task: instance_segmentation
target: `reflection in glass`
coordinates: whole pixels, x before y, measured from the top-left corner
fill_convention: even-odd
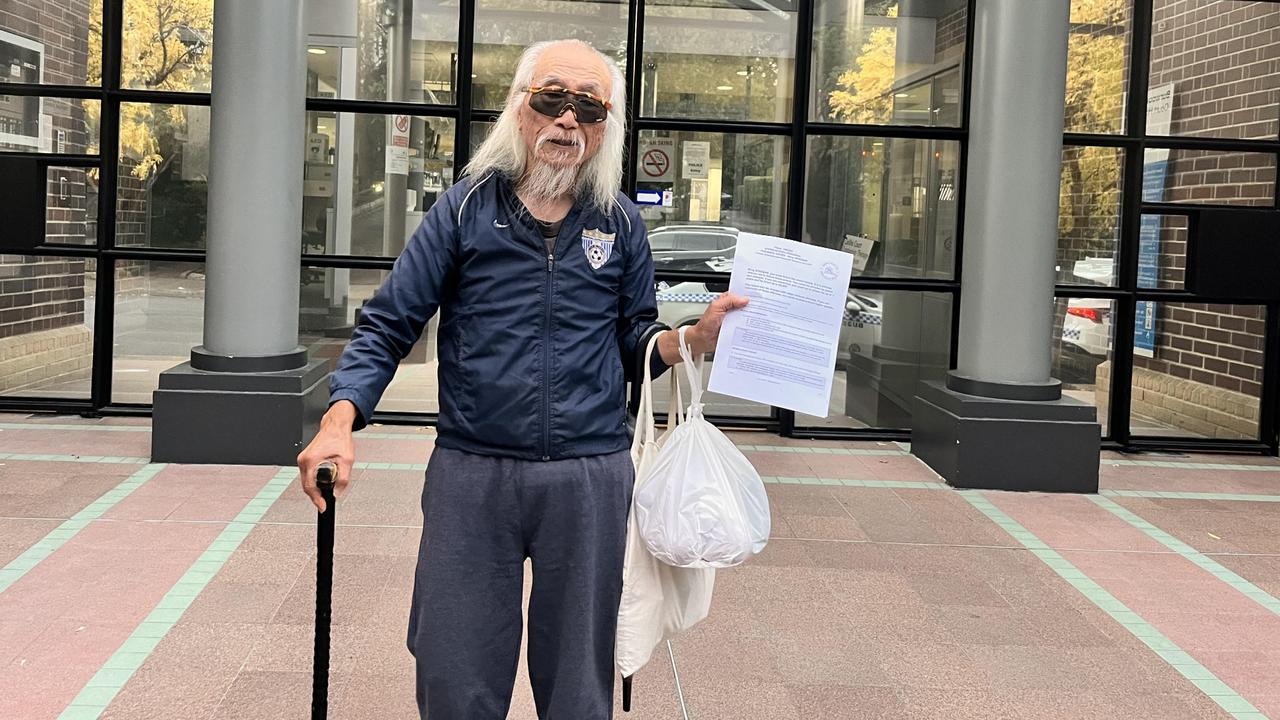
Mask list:
[[[1146,134],[1246,139],[1276,139],[1280,128],[1280,74],[1276,70],[1276,34],[1280,27],[1280,3],[1225,0],[1155,0],[1153,4],[1147,124]]]
[[[872,0],[850,3],[839,0],[818,0],[815,11],[813,96],[809,113],[812,120],[826,122],[939,126],[960,125],[962,95],[960,68],[965,50],[966,0]]]
[[[743,3],[715,0],[693,4],[667,1],[646,4],[641,110],[643,116],[787,122],[791,114],[796,28],[796,13],[788,3]]]
[[[625,68],[629,5],[624,2],[607,2],[600,0],[477,0],[472,75],[473,108],[499,110],[505,103],[519,57],[526,47],[537,42],[572,37],[586,42]]]
[[[308,348],[311,359],[327,361],[331,372],[349,339],[362,307],[375,293],[387,275],[387,271],[375,270],[319,268],[303,266],[301,275],[299,328],[300,344]],[[377,407],[381,412],[438,412],[437,360],[435,355],[438,315],[433,317],[417,343],[400,365]]]
[[[96,261],[90,259],[36,256],[0,255],[0,395],[34,397],[89,398],[93,352],[93,304]]]
[[[1187,255],[1188,221],[1187,216],[1171,215],[1145,215],[1141,217],[1139,241],[1138,288],[1180,290],[1184,288]]]
[[[638,191],[656,191],[661,199],[658,204],[640,206],[641,212],[651,233],[666,226],[696,226],[706,232],[735,235],[741,231],[783,236],[785,230],[787,189],[786,163],[790,142],[786,136],[650,131],[641,131],[636,172]],[[729,267],[712,267],[718,271],[728,271]],[[656,269],[660,272],[665,268],[660,263]]]
[[[876,138],[813,137],[810,141],[803,241],[854,253],[854,276],[950,279],[954,271],[955,240],[957,229],[959,144],[954,141]]]
[[[1264,307],[1247,305],[1211,305],[1191,303],[1140,303],[1135,343],[1132,385],[1131,424],[1133,435],[1237,439],[1258,439],[1266,311]],[[1141,304],[1147,306],[1154,322],[1147,329]]]
[[[457,56],[458,6],[430,0],[344,0],[340,2],[310,3],[307,9],[308,54],[307,93],[311,97],[445,104],[454,103]]]
[[[150,404],[160,373],[190,359],[190,350],[202,342],[205,280],[203,264],[163,261],[122,260],[117,262],[115,268],[114,336],[112,366],[112,402]]]
[[[1124,151],[1116,148],[1067,146],[1063,148],[1058,227],[1057,282],[1067,284],[1113,286],[1117,283],[1115,275],[1117,251],[1119,240]]]
[[[1073,0],[1071,4],[1068,43],[1068,62],[1065,107],[1065,128],[1067,132],[1116,134],[1124,132],[1124,101],[1128,78],[1127,52],[1130,44],[1132,0]]]
[[[137,89],[194,92],[209,92],[212,72],[214,0],[184,0],[180,2],[149,0],[124,0],[121,69],[121,87]],[[101,18],[94,32],[90,34],[94,47],[90,47],[90,55],[101,54]],[[121,138],[127,134],[122,126]]]
[[[97,232],[98,175],[90,168],[50,166],[46,169],[45,222],[45,242],[50,244],[91,245],[96,244]]]
[[[396,257],[429,208],[453,183],[453,163],[454,121],[450,119],[399,115],[309,112],[303,195],[303,244],[305,253]]]
[[[100,47],[101,1],[77,2],[39,0],[20,4],[6,2],[0,12],[0,85],[6,82],[59,85],[99,85],[101,80],[101,51]],[[0,100],[1,109],[14,97]]]
[[[0,93],[0,153],[7,151],[70,154],[95,154],[99,153],[100,101],[48,97],[12,96]]]
[[[1058,298],[1055,302],[1054,336],[1052,376],[1061,380],[1063,395],[1098,407],[1098,419],[1105,435],[1107,431],[1106,405],[1109,392],[1108,382],[1112,358],[1114,301],[1089,298]]]
[[[165,247],[199,249],[206,246],[207,220],[207,180],[209,169],[210,107],[204,106],[121,103],[121,123],[132,128],[136,134],[130,137],[121,136],[117,197],[116,245],[126,247]]]
[[[796,426],[830,426],[860,428],[912,428],[912,406],[921,381],[943,381],[950,362],[951,294],[850,289],[848,296],[837,352],[829,415],[826,419],[797,414]]]
[[[1228,152],[1147,148],[1144,154],[1143,202],[1184,202],[1219,205],[1272,206],[1276,177],[1276,154],[1245,152]]]
[[[660,281],[657,286],[656,298],[659,316],[658,321],[674,328],[696,323],[711,302],[728,289],[727,278],[725,283],[670,282]],[[707,414],[716,416],[769,417],[773,411],[770,407],[759,403],[706,391],[703,396]],[[656,414],[666,412],[674,372],[670,371],[654,379]],[[688,384],[683,368],[678,368],[685,405],[689,403]],[[713,353],[708,358],[702,379],[704,389],[710,377]]]

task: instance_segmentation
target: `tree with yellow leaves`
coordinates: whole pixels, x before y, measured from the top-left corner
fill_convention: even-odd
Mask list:
[[[212,65],[213,0],[128,0],[124,4],[122,35],[121,87],[171,91],[208,91]],[[122,155],[132,165],[131,174],[140,179],[149,177],[170,158],[171,152],[161,140],[186,124],[183,107],[124,102],[121,107],[119,137]],[[101,83],[102,28],[100,12],[90,22],[88,79],[90,83]],[[100,108],[95,103],[88,108],[91,123],[98,124]]]
[[[894,27],[875,27],[864,36],[853,66],[838,76],[837,83],[841,88],[830,93],[828,101],[832,116],[844,122],[863,124],[887,123],[891,118],[893,97],[892,90],[896,75],[896,31]],[[898,8],[896,4],[887,10],[886,17],[894,18],[898,17]]]

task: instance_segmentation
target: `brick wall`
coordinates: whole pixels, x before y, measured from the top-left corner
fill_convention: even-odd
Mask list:
[[[963,47],[965,41],[967,21],[967,8],[963,6],[944,17],[938,19],[936,27],[935,56],[939,58],[945,57],[952,48]]]
[[[5,255],[0,256],[0,392],[39,393],[49,384],[66,378],[87,376],[92,357],[92,332],[85,324],[86,289],[92,287],[93,260]],[[82,85],[86,83],[90,0],[6,0],[0,4],[0,28],[43,44],[43,71],[39,81],[52,85]],[[54,166],[47,172],[46,241],[87,245],[95,241],[96,191],[84,169]],[[84,153],[97,144],[89,135],[84,101],[56,98],[40,98],[42,115],[49,116],[54,134],[49,140],[53,152]],[[62,145],[58,141],[57,132],[62,131]]]
[[[1172,83],[1175,89],[1170,134],[1242,139],[1277,136],[1277,105],[1280,99],[1280,4],[1193,0],[1156,0],[1153,19],[1151,87]],[[1242,395],[1256,406],[1261,390],[1264,309],[1247,305],[1162,304],[1158,304],[1155,358],[1135,357],[1135,368]],[[1171,151],[1163,196],[1165,201],[1257,206],[1269,206],[1273,201],[1276,156],[1257,153],[1223,153],[1192,151]],[[1181,289],[1186,255],[1186,222],[1183,218],[1167,217],[1161,223],[1160,287]]]

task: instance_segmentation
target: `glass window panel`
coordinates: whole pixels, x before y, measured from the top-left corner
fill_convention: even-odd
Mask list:
[[[56,85],[99,85],[101,77],[101,0],[75,1],[36,0],[22,4],[6,3],[0,7],[0,82],[37,83]]]
[[[809,145],[803,241],[854,253],[854,276],[950,279],[953,274],[957,228],[959,143],[952,141],[878,138],[812,137]]]
[[[1249,139],[1276,139],[1280,128],[1280,74],[1276,68],[1280,27],[1280,4],[1272,2],[1248,2],[1229,0],[1155,0],[1153,8],[1147,134]]]
[[[703,0],[695,3],[666,1],[646,4],[641,113],[646,116],[784,122],[791,118],[797,14],[794,3],[784,1],[744,3],[721,0]]]
[[[1065,109],[1065,130],[1069,132],[1115,134],[1124,133],[1124,102],[1128,79],[1128,54],[1130,45],[1132,0],[1072,0],[1068,41],[1068,66]]]
[[[455,121],[446,118],[350,113],[312,112],[308,113],[308,149],[306,153],[303,200],[303,241],[305,253],[397,257],[431,205],[453,184]],[[386,200],[398,196],[402,201],[393,207]]]
[[[112,366],[112,402],[151,404],[160,373],[189,360],[191,349],[202,343],[205,281],[203,264],[185,262],[121,260],[115,266],[114,336]]]
[[[841,0],[818,0],[816,8],[810,119],[823,122],[940,126],[959,126],[961,118],[962,89],[960,70],[964,55],[967,1],[963,0],[868,0],[852,3]]]
[[[1116,148],[1067,146],[1063,148],[1058,227],[1057,283],[1071,284],[1113,286],[1117,284],[1116,271],[1120,232],[1124,151]]]
[[[163,247],[199,249],[206,247],[208,187],[210,107],[122,102],[120,160],[117,184],[116,246],[125,247]]]
[[[667,282],[662,280],[657,284],[656,293],[659,321],[673,328],[696,323],[711,302],[728,289],[727,278],[724,283]],[[768,405],[706,391],[703,396],[707,414],[719,417],[739,417],[758,418],[771,416],[772,408]],[[674,372],[669,371],[654,380],[655,396],[654,413],[665,413],[667,409],[667,400],[670,396],[672,378],[676,376]],[[689,401],[689,386],[682,367],[677,366],[686,407]],[[709,353],[702,379],[704,389],[710,377],[714,353]]]
[[[313,360],[326,360],[330,371],[336,368],[336,363],[348,342],[362,306],[372,297],[389,273],[384,270],[336,269],[303,266],[301,275],[299,328],[301,344],[307,347]],[[407,357],[402,360],[394,378],[384,393],[376,409],[383,412],[439,412],[436,350],[436,335],[439,319],[438,315],[433,318]]]
[[[751,232],[782,236],[785,232],[789,138],[782,136],[682,132],[642,131],[639,139],[640,151],[636,170],[637,190],[670,192],[668,205],[644,205],[640,208],[653,240],[675,252],[655,252],[656,271],[676,269],[730,271],[737,232]],[[705,245],[711,235],[717,249],[706,252],[679,251],[678,244]]]
[[[45,242],[51,244],[92,245],[96,243],[97,229],[98,175],[97,168],[51,166],[46,169],[47,185],[46,197]]]
[[[8,151],[68,154],[98,154],[100,101],[50,97],[11,96],[0,93],[0,152]]]
[[[1061,380],[1064,395],[1098,408],[1098,418],[1104,436],[1108,433],[1107,405],[1110,387],[1109,383],[1112,365],[1114,301],[1092,298],[1056,298],[1055,305],[1052,376]]]
[[[620,69],[625,67],[627,30],[629,13],[629,4],[599,0],[477,0],[473,64],[473,108],[499,110],[505,103],[519,57],[526,47],[537,42],[566,38],[581,39],[616,61]]]
[[[41,256],[0,255],[0,395],[34,397],[89,398],[93,352],[95,260],[91,259]]]
[[[306,6],[308,41],[308,64],[307,94],[312,97],[451,104],[455,101],[455,81],[457,54],[458,5],[426,0],[343,0],[342,2],[310,3]]]
[[[1187,150],[1146,149],[1144,159],[1144,173],[1143,198],[1145,202],[1186,202],[1202,204],[1227,205],[1267,206],[1273,205],[1276,174],[1276,155],[1263,153],[1225,152]]]
[[[913,402],[921,381],[943,381],[950,364],[950,340],[952,316],[950,294],[850,289],[840,335],[828,418],[819,418],[798,413],[795,421],[799,427],[911,428]]]
[[[1260,305],[1212,305],[1188,303],[1140,303],[1135,341],[1132,387],[1131,427],[1134,435],[1237,439],[1257,439],[1263,368],[1263,358],[1266,310]],[[1144,333],[1144,319],[1149,315],[1154,321],[1152,330]]]
[[[1187,216],[1167,215],[1142,215],[1139,240],[1138,288],[1149,289],[1184,290],[1188,235],[1188,220]]]
[[[121,86],[134,89],[197,92],[209,92],[212,70],[214,1],[210,0],[171,2],[158,2],[154,0],[124,0],[121,69]]]
[[[476,151],[488,136],[495,125],[495,122],[481,121],[474,121],[471,123],[470,142],[470,156],[474,156]]]

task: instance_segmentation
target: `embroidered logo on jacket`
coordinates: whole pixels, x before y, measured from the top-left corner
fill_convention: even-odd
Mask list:
[[[597,270],[610,260],[615,240],[616,233],[605,233],[599,230],[585,229],[582,235],[582,246],[587,259],[593,270]]]

